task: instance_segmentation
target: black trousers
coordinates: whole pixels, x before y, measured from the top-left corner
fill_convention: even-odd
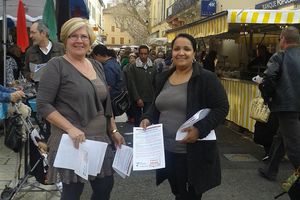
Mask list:
[[[278,134],[274,136],[272,146],[270,152],[270,158],[269,162],[265,165],[265,170],[268,175],[276,176],[278,172],[281,159],[283,158],[285,151],[288,156],[290,161],[296,170],[300,165],[300,113],[296,112],[279,112],[275,114],[279,121],[279,129]]]
[[[135,126],[138,127],[139,127],[142,115],[142,114],[146,112],[151,105],[153,103],[149,102],[144,102],[144,106],[145,107],[141,108],[136,105],[136,103],[135,101],[134,108],[134,112]]]
[[[112,190],[114,182],[113,176],[107,176],[103,178],[97,178],[94,180],[90,181],[91,186],[93,191],[91,198],[91,200],[109,200],[110,198],[110,194]],[[80,197],[83,191],[84,185],[84,183],[78,182],[77,183],[73,183],[67,184],[63,183],[63,189],[61,197],[61,200],[80,200]]]
[[[187,162],[186,154],[179,154],[166,151],[165,154],[166,166],[166,170],[168,179],[172,192],[175,196],[175,200],[200,200],[202,196],[202,194],[196,194],[194,187],[188,183],[188,179]]]

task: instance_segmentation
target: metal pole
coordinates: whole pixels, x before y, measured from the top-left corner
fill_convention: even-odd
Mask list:
[[[7,37],[7,26],[6,9],[6,0],[3,0],[3,18],[2,22],[3,28],[2,27],[3,33],[2,32],[3,36],[2,34],[3,44],[2,42],[3,50],[3,84],[5,88],[6,85],[6,52],[7,48],[6,50],[7,45],[6,47]]]

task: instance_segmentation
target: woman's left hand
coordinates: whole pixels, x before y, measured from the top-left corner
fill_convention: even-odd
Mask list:
[[[120,148],[122,144],[125,144],[125,140],[123,136],[118,132],[116,132],[112,134],[111,137],[114,142],[116,146],[116,148]]]
[[[183,129],[183,132],[187,132],[187,134],[185,138],[180,141],[182,143],[194,143],[198,140],[196,139],[199,139],[199,133],[198,129],[193,126]]]

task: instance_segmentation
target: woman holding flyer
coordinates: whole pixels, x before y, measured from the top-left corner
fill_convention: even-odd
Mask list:
[[[157,185],[166,179],[168,179],[171,189],[177,200],[199,200],[204,192],[220,184],[221,182],[221,173],[218,149],[216,140],[199,140],[207,137],[217,126],[223,122],[229,110],[229,106],[226,92],[215,74],[204,69],[200,64],[195,61],[196,45],[196,41],[191,35],[185,34],[180,34],[175,37],[171,44],[172,50],[173,68],[157,76],[156,81],[156,97],[151,107],[143,117],[140,126],[145,128],[151,124],[162,123],[164,139],[166,164],[166,168],[157,170]],[[187,132],[186,136],[181,140],[177,141],[175,139],[178,128],[186,121],[196,113],[205,108],[210,109],[206,117],[187,128],[181,131]]]
[[[108,200],[113,186],[113,172],[112,165],[114,156],[110,138],[119,146],[124,143],[124,139],[118,131],[112,114],[111,103],[102,65],[94,60],[85,57],[95,39],[93,31],[87,20],[80,18],[73,18],[64,23],[61,29],[60,39],[64,42],[66,52],[64,56],[54,58],[49,61],[41,78],[37,98],[37,107],[40,114],[51,123],[51,134],[48,142],[49,150],[48,160],[49,168],[47,176],[49,183],[56,183],[58,175],[63,184],[61,200],[79,200],[82,192],[85,180],[74,173],[74,170],[53,167],[54,162],[63,133],[67,133],[72,140],[75,148],[79,148],[80,143],[83,143],[86,139],[104,142],[108,143],[101,171],[95,176],[88,176],[88,180],[90,181],[93,191],[91,199],[96,200]]]

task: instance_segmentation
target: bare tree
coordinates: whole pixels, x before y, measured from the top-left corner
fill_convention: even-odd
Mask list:
[[[147,39],[149,35],[148,25],[150,13],[150,1],[152,0],[123,0],[123,3],[117,4],[116,6],[109,8],[111,9],[111,13],[114,17],[115,21],[117,27],[124,31],[126,31],[134,38],[137,43],[141,44],[146,43]]]

